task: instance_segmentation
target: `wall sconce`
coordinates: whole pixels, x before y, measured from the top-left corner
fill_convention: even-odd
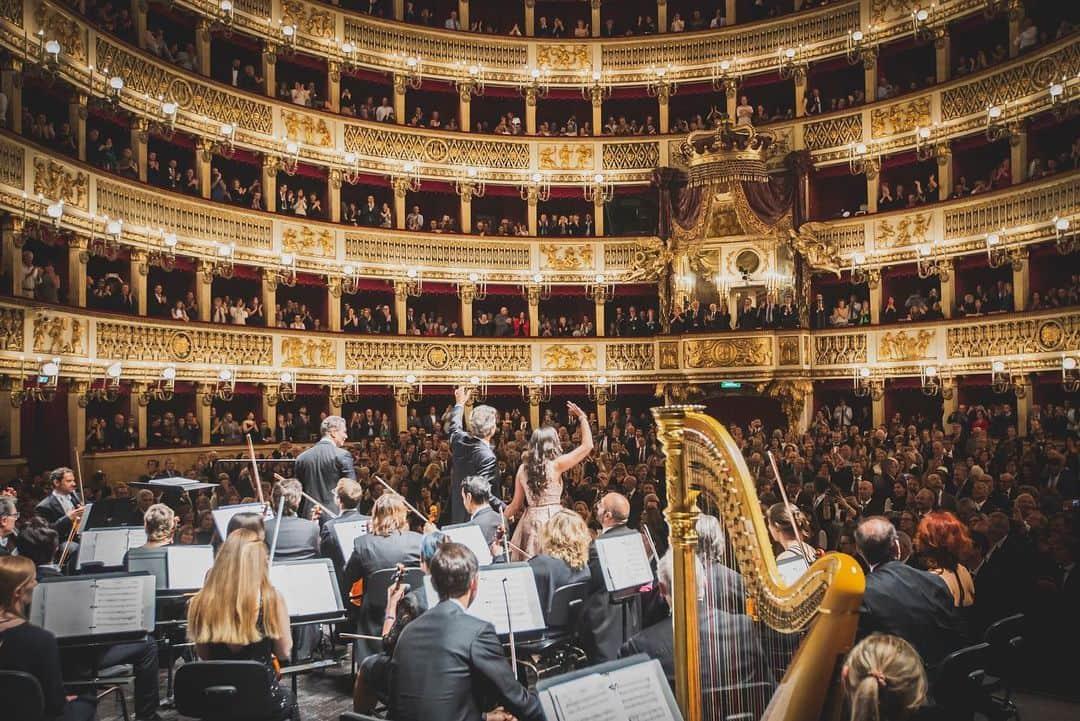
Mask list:
[[[915,250],[917,257],[917,268],[919,279],[927,279],[937,275],[941,282],[947,282],[949,278],[949,262],[947,258],[939,258],[935,256],[934,250],[930,244],[921,244]]]
[[[397,68],[394,74],[394,85],[396,93],[404,93],[407,89],[418,90],[422,87],[423,77],[423,64],[421,58],[417,56],[395,56]]]
[[[470,166],[466,168],[459,168],[457,172],[457,176],[454,182],[455,191],[457,195],[467,202],[475,198],[481,198],[485,195],[486,189],[486,184],[482,178],[480,169],[474,166]]]
[[[880,269],[867,265],[867,260],[865,255],[861,253],[853,253],[850,271],[851,283],[857,285],[867,284],[875,288],[880,281]]]
[[[122,92],[125,85],[124,79],[118,75],[114,75],[108,78],[105,99],[108,104],[115,106],[120,102]]]
[[[469,303],[486,300],[487,296],[487,282],[486,277],[476,271],[472,271],[467,276],[465,280],[461,281],[457,284],[457,292],[459,297],[463,303]]]
[[[290,403],[296,399],[297,383],[296,375],[292,371],[282,370],[278,376],[278,384],[274,390],[267,389],[267,401],[269,405],[277,405],[278,402]]]
[[[853,392],[856,397],[870,397],[875,401],[881,400],[883,393],[884,380],[869,368],[864,366],[853,370]]]
[[[551,398],[552,387],[550,379],[540,375],[536,375],[521,384],[522,398],[527,400],[530,406],[537,406],[542,403],[549,402]]]
[[[1013,387],[1013,379],[1007,368],[1006,364],[1000,360],[995,360],[991,362],[991,374],[992,390],[998,394],[1003,394],[1009,392]]]
[[[593,107],[600,107],[604,100],[611,98],[613,90],[610,80],[601,70],[592,70],[587,67],[582,70],[583,78],[583,84],[581,90],[581,94],[583,99],[591,102]]]
[[[939,165],[945,165],[951,152],[948,140],[935,140],[939,133],[938,126],[920,126],[914,130],[915,135],[916,153],[918,161],[923,162],[936,157]]]
[[[790,287],[793,282],[792,276],[774,271],[767,271],[764,275],[765,284],[767,293],[775,295],[779,295],[782,290]]]
[[[1075,232],[1071,230],[1071,222],[1069,218],[1059,216],[1055,216],[1053,220],[1057,250],[1060,254],[1065,255],[1071,254],[1080,248],[1080,240]]]
[[[175,269],[175,250],[178,241],[176,234],[159,229],[156,234],[161,238],[161,247],[151,246],[150,231],[147,232],[147,263],[159,267],[166,272],[170,272]]]
[[[213,10],[212,23],[212,27],[221,31],[227,37],[231,37],[234,18],[234,8],[232,0],[221,0],[217,8]]]
[[[394,395],[399,406],[404,407],[411,403],[419,402],[423,397],[423,385],[414,373],[410,373],[404,376],[403,383],[399,383],[393,386]]]
[[[777,70],[781,80],[794,79],[797,85],[805,83],[809,64],[804,55],[802,45],[797,48],[778,49],[777,60]]]
[[[418,298],[422,296],[423,292],[423,280],[421,271],[416,268],[409,268],[406,273],[406,278],[395,283],[396,290],[400,288],[406,297]]]
[[[288,287],[294,287],[297,281],[296,262],[295,254],[288,252],[283,252],[280,256],[280,262],[277,268],[273,272],[273,277],[275,284],[279,284]]]
[[[292,54],[295,49],[297,34],[297,27],[292,24],[286,24],[282,23],[280,29],[280,34],[281,46],[284,52],[283,54],[288,55]]]
[[[601,173],[597,173],[592,176],[589,182],[584,185],[583,190],[584,197],[587,202],[592,202],[596,204],[605,204],[612,200],[614,193],[614,184]]]
[[[943,47],[946,31],[945,25],[938,20],[939,14],[935,5],[931,4],[928,8],[913,8],[911,12],[913,35],[917,42],[926,42],[933,40],[937,46]]]
[[[340,44],[339,48],[341,56],[336,74],[337,80],[340,80],[340,74],[342,70],[348,73],[352,73],[358,68],[357,51],[357,46],[351,42],[347,41]]]
[[[28,402],[50,403],[55,399],[59,385],[60,369],[61,361],[59,357],[55,357],[43,363],[38,370],[35,379],[28,383],[25,357],[21,363],[20,375],[12,380],[11,397],[11,403],[13,407],[18,407]]]
[[[214,397],[225,402],[229,402],[234,398],[236,383],[236,373],[230,368],[222,368],[218,373],[212,396],[205,396],[204,401],[208,406],[212,401]]]
[[[111,260],[115,260],[121,253],[120,239],[123,231],[123,224],[121,220],[108,218],[108,216],[103,216],[101,220],[103,226],[101,235],[92,232],[88,248],[90,254]]]
[[[358,403],[360,399],[360,389],[358,377],[354,374],[349,373],[343,377],[341,386],[337,388],[331,387],[330,392],[330,401],[332,405],[339,406]]]
[[[279,162],[279,166],[287,175],[292,176],[297,172],[299,155],[301,147],[298,141],[282,138],[284,152]]]
[[[850,147],[849,158],[849,170],[852,175],[860,175],[865,174],[868,180],[873,180],[877,175],[881,166],[881,159],[880,154],[872,153],[865,143],[860,142],[854,144]]]
[[[1062,381],[1064,390],[1068,393],[1077,393],[1080,389],[1080,364],[1075,356],[1062,355]]]
[[[732,60],[723,59],[713,65],[711,77],[712,86],[715,91],[724,91],[729,98],[735,97],[739,86],[742,80],[742,74],[740,68],[741,62],[736,55]]]
[[[483,403],[487,400],[488,390],[488,383],[486,378],[479,375],[471,375],[467,386],[472,392],[472,397],[476,403]]]
[[[939,395],[942,391],[943,383],[938,366],[930,364],[921,366],[920,372],[921,390],[924,396],[933,397]]]
[[[406,161],[401,164],[399,171],[392,172],[390,177],[392,186],[395,190],[395,194],[401,197],[410,192],[415,193],[421,188],[421,182],[418,167],[415,162],[410,161]]]
[[[117,360],[105,368],[101,377],[96,379],[93,372],[93,362],[91,362],[88,387],[84,393],[80,394],[77,400],[79,406],[84,408],[88,406],[90,402],[98,402],[113,403],[119,398],[120,382],[122,371],[121,363]]]
[[[50,75],[54,77],[59,65],[59,59],[62,49],[61,43],[54,39],[50,39],[39,45],[38,63],[41,68]],[[39,39],[42,35],[44,31],[39,31]]]
[[[140,398],[141,405],[148,405],[151,400],[166,402],[172,400],[175,394],[176,372],[176,366],[170,364],[163,369],[159,378],[149,385],[147,389]]]
[[[730,293],[732,278],[727,274],[722,272],[716,274],[713,279],[714,286],[718,295],[721,299],[726,299]]]
[[[1018,120],[1010,115],[1007,102],[1004,106],[994,105],[988,106],[986,116],[986,127],[985,134],[988,141],[992,143],[1008,139],[1011,145],[1019,142],[1019,125]]]
[[[178,104],[172,101],[165,101],[163,100],[160,105],[160,116],[150,120],[149,131],[160,136],[163,140],[171,141],[174,135],[176,121],[178,110]]]
[[[61,199],[46,206],[46,214],[52,222],[54,228],[59,228],[64,211],[65,200]]]
[[[518,85],[518,90],[521,96],[525,98],[528,106],[535,106],[538,99],[546,98],[550,92],[550,72],[547,68],[541,69],[537,67],[530,68],[526,67],[526,74],[528,79],[524,82]]]
[[[672,69],[669,65],[668,67],[654,67],[650,69],[646,86],[647,92],[650,97],[657,97],[660,103],[664,104],[668,102],[670,98],[676,94],[678,90],[678,84],[672,77]]]
[[[340,282],[340,286],[343,293],[350,295],[354,295],[359,291],[360,277],[358,267],[352,264],[347,264],[342,267],[342,276]]]
[[[988,233],[985,239],[988,263],[991,268],[999,268],[1010,262],[1008,250],[1005,246],[1005,240],[1004,229],[1000,233],[996,232]]]
[[[1077,113],[1080,105],[1077,101],[1078,93],[1074,92],[1076,86],[1070,85],[1067,78],[1063,77],[1059,82],[1052,81],[1048,87],[1052,111],[1058,121],[1063,120]]]
[[[224,158],[231,159],[235,153],[234,138],[235,140],[235,126],[229,123],[225,123],[220,126],[220,135],[210,143],[204,155],[205,160],[210,161],[214,155],[219,155]]]
[[[210,265],[210,273],[211,277],[215,275],[227,279],[232,278],[235,270],[234,257],[235,259],[235,245],[231,243],[216,243],[216,249],[217,253],[215,258]]]
[[[346,183],[350,185],[356,185],[359,181],[361,173],[359,158],[355,152],[347,151],[343,155],[343,166],[340,172],[340,178]]]
[[[861,30],[848,31],[847,40],[846,55],[849,65],[855,65],[861,62],[865,70],[869,70],[874,67],[878,53],[878,48],[871,38],[873,26],[866,33]]]
[[[586,295],[591,298],[597,304],[606,302],[614,297],[616,287],[614,281],[609,277],[602,273],[596,273],[586,284]]]
[[[472,64],[460,70],[461,74],[453,80],[454,85],[459,94],[459,97],[462,101],[469,102],[473,96],[480,96],[484,95],[485,89],[485,71],[483,65],[477,64]],[[459,61],[454,64],[460,67],[461,63]]]
[[[550,178],[546,175],[539,172],[535,172],[528,179],[519,185],[519,192],[521,199],[530,203],[545,202],[549,200],[551,195],[551,189]]]
[[[593,380],[589,380],[587,390],[588,398],[596,402],[599,406],[614,400],[617,395],[617,382],[604,375],[600,375]]]
[[[530,305],[536,305],[538,301],[550,299],[552,287],[551,282],[542,272],[536,272],[530,275],[526,271],[526,278],[521,287],[523,295],[527,300]]]

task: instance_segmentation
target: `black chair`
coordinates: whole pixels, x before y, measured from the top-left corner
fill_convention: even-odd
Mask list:
[[[986,671],[990,658],[990,644],[981,643],[952,652],[940,662],[933,686],[933,701],[938,710],[954,721],[974,719],[976,714],[980,714],[992,720],[1003,718],[1002,708],[995,701],[986,687]]]
[[[26,672],[10,670],[1,670],[0,675],[0,696],[4,701],[5,717],[27,721],[44,721],[44,702],[42,689],[36,677]]]
[[[1019,714],[1013,699],[1013,690],[1025,668],[1025,643],[1026,619],[1024,614],[1016,614],[1000,620],[990,625],[985,632],[983,641],[989,645],[988,673],[993,675],[988,678],[987,687],[992,691],[1000,691],[1001,695],[993,696],[1008,715],[1019,718]]]
[[[538,639],[525,639],[516,643],[516,650],[529,655],[536,655],[540,657],[537,663],[527,664],[536,676],[533,682],[548,675],[570,671],[582,655],[573,648],[574,633],[587,593],[587,584],[582,582],[565,585],[557,588],[553,594],[545,615],[547,628]]]
[[[364,580],[364,589],[356,633],[380,637],[386,610],[386,601],[388,589],[394,582],[397,571],[396,567],[377,570]],[[358,660],[382,650],[381,642],[359,639],[354,648],[354,659]],[[411,589],[422,588],[424,576],[423,571],[417,567],[405,567],[401,583],[409,585]]]
[[[273,702],[272,675],[264,664],[257,661],[223,660],[186,663],[177,670],[175,677],[175,708],[181,715],[207,721],[264,721],[278,717],[281,713]]]
[[[388,719],[380,719],[376,717],[350,712],[345,712],[339,717],[339,721],[391,721]]]

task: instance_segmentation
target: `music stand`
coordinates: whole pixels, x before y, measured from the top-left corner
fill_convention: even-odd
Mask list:
[[[134,573],[113,573],[66,577],[47,577],[42,579],[33,591],[29,621],[53,633],[59,642],[74,645],[96,644],[106,642],[113,643],[146,635],[155,629],[155,579],[150,573],[143,571]]]
[[[101,563],[104,568],[123,568],[124,556],[128,550],[144,545],[146,541],[146,532],[142,526],[122,526],[124,527],[88,529],[82,533],[75,569],[81,570],[89,564]]]
[[[659,661],[641,653],[630,657],[608,662],[538,681],[537,693],[547,721],[587,721],[595,716],[597,708],[609,709],[605,718],[628,721],[632,716],[657,721],[684,721]]]
[[[479,567],[490,566],[494,561],[489,547],[484,537],[482,529],[478,525],[471,523],[464,523],[444,526],[441,530],[448,535],[453,542],[466,546],[476,555]]]
[[[284,598],[293,626],[341,621],[346,615],[332,562],[325,558],[306,559],[275,562],[270,568],[270,581]]]
[[[179,476],[152,479],[151,480],[130,482],[129,485],[138,488],[148,488],[152,490],[156,489],[161,491],[163,499],[167,497],[172,501],[169,505],[174,505],[181,495],[187,497],[188,503],[193,506],[190,492],[216,487],[221,484],[203,482]]]
[[[369,532],[370,526],[370,518],[365,517],[360,519],[335,522],[332,527],[340,555],[339,562],[343,568],[353,551],[355,540]]]
[[[538,635],[547,629],[532,568],[528,563],[508,563],[479,568],[477,594],[466,613],[491,623],[500,637],[507,637],[512,634]],[[424,577],[424,585],[430,608],[440,601],[428,575]],[[507,581],[504,592],[503,579]],[[507,604],[511,607],[508,615]]]
[[[127,568],[129,572],[146,571],[155,576],[157,594],[159,598],[171,598],[180,597],[202,588],[206,574],[212,566],[214,560],[213,547],[209,545],[170,545],[153,549],[148,549],[128,559]]]
[[[227,530],[229,522],[234,516],[240,513],[252,513],[261,514],[265,520],[273,519],[274,515],[272,510],[266,507],[263,503],[255,502],[251,503],[222,506],[211,511],[218,537],[223,541],[228,535]]]
[[[142,519],[137,515],[134,498],[117,498],[109,497],[87,504],[88,510],[84,515],[82,526],[82,531],[101,528],[125,526],[135,526],[142,525]]]

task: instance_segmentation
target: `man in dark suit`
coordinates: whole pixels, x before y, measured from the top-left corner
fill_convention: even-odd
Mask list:
[[[480,527],[486,544],[490,546],[503,522],[502,516],[492,508],[491,501],[492,497],[490,484],[486,478],[479,476],[468,476],[462,479],[461,491],[464,507],[469,516],[468,524]]]
[[[775,329],[780,327],[780,309],[776,304],[773,296],[769,294],[760,309],[758,321],[760,329]]]
[[[941,577],[899,562],[900,548],[895,527],[885,517],[875,516],[863,520],[856,529],[855,538],[858,551],[870,568],[859,619],[858,639],[876,631],[896,635],[908,641],[919,653],[928,669],[932,670],[946,655],[963,646],[963,622],[953,602],[952,594]]]
[[[0,498],[0,556],[17,555],[17,535],[15,525],[19,517],[19,513],[14,498],[4,496]]]
[[[83,503],[75,491],[76,483],[74,473],[69,467],[59,467],[50,472],[49,478],[53,491],[35,506],[35,515],[45,520],[57,532],[59,539],[67,539],[76,520],[81,518],[84,512]],[[77,545],[73,543],[67,554],[74,558]]]
[[[439,548],[431,562],[431,581],[441,601],[407,625],[401,633],[391,664],[390,716],[397,721],[426,721],[433,718],[442,721],[504,721],[512,715],[521,721],[543,721],[544,715],[539,700],[516,680],[491,624],[466,614],[466,610],[477,595],[478,569],[476,556],[461,544],[449,543]],[[489,703],[483,703],[479,698],[490,693]],[[504,710],[484,711],[496,707]]]
[[[322,556],[330,558],[339,570],[343,569],[347,550],[351,555],[351,549],[342,549],[338,544],[337,534],[335,529],[338,524],[366,521],[370,521],[370,517],[362,514],[358,509],[360,503],[363,499],[363,487],[355,480],[344,478],[339,480],[334,492],[337,507],[340,514],[334,518],[328,518],[325,513],[320,518],[321,525],[319,535],[319,544]]]
[[[587,595],[582,613],[579,630],[582,647],[593,664],[616,659],[621,646],[641,628],[641,600],[638,595],[619,603],[612,602],[611,594],[607,591],[595,541],[589,547],[589,563],[590,577]],[[602,527],[599,538],[639,533],[627,526],[630,509],[628,500],[621,494],[612,492],[603,496],[597,506],[596,516]]]
[[[295,465],[296,476],[300,481],[305,492],[324,506],[332,507],[335,502],[333,490],[341,478],[356,479],[352,455],[340,447],[347,441],[347,424],[341,416],[331,415],[322,420],[320,427],[321,440],[297,457]]]
[[[450,493],[451,522],[457,525],[470,520],[462,500],[461,483],[466,476],[481,476],[490,482],[491,491],[497,498],[501,498],[500,480],[495,455],[490,443],[497,426],[497,411],[490,406],[482,405],[473,408],[470,415],[471,433],[463,428],[464,407],[471,393],[470,389],[463,386],[455,389],[455,404],[451,411],[448,428],[452,458],[452,467]]]
[[[265,520],[266,533],[264,541],[269,549],[277,536],[274,560],[297,560],[315,558],[319,553],[319,528],[315,521],[303,519],[297,516],[302,499],[300,482],[295,479],[285,479],[275,484],[272,495],[273,507],[278,508],[279,499],[284,499],[282,517]]]
[[[437,412],[436,406],[431,405],[428,412],[422,419],[422,426],[425,432],[429,434],[433,434],[441,427],[440,418]]]

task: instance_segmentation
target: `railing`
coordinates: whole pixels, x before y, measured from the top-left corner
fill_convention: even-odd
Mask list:
[[[1080,353],[1080,310],[1013,314],[979,320],[971,319],[841,330],[710,334],[645,338],[475,339],[362,336],[176,322],[123,317],[90,311],[77,312],[9,299],[0,302],[0,372],[17,377],[36,376],[44,359],[59,358],[61,377],[89,382],[91,370],[89,359],[96,359],[98,374],[107,362],[122,361],[122,378],[140,388],[159,379],[166,365],[176,364],[176,379],[213,386],[222,368],[228,368],[239,381],[276,387],[281,370],[290,370],[298,382],[340,388],[345,373],[355,373],[361,385],[400,385],[410,373],[421,383],[458,384],[477,374],[490,385],[526,385],[539,375],[552,384],[588,383],[602,377],[622,383],[736,380],[752,382],[781,378],[851,378],[857,369],[870,368],[875,378],[919,375],[926,366],[934,366],[942,377],[989,372],[993,361],[1003,361],[1011,374],[1061,369],[1063,355]]]

